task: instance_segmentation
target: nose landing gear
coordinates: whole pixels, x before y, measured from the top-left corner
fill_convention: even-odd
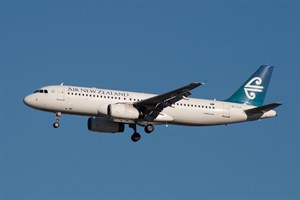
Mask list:
[[[55,115],[55,120],[56,120],[54,124],[53,125],[54,128],[58,128],[60,126],[59,122],[61,118],[61,113],[60,112],[56,112]]]

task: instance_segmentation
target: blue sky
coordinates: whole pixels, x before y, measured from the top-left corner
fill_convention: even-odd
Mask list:
[[[299,37],[300,33],[299,2],[291,0],[231,1],[70,1],[9,1],[1,0],[1,9],[1,110],[0,199],[6,200],[101,199],[115,200],[120,199],[136,200],[168,199],[244,200],[253,199],[296,200],[300,198],[299,169],[299,90]],[[41,86],[64,83],[65,84],[155,93],[162,93],[192,82],[208,80],[206,86],[195,89],[191,97],[226,99],[262,64],[274,64],[275,68],[265,103],[284,102],[278,109],[279,117],[260,121],[226,126],[206,127],[157,126],[155,132],[149,135],[143,134],[140,142],[132,144],[130,137],[132,130],[127,128],[124,134],[96,134],[88,131],[86,125],[87,117],[63,115],[60,128],[53,130],[54,114],[37,111],[26,107],[22,101],[23,97]]]

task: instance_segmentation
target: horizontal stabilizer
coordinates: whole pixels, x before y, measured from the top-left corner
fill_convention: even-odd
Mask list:
[[[270,103],[272,104],[268,104],[263,106],[256,107],[251,109],[245,110],[245,112],[248,116],[248,114],[260,113],[264,113],[269,111],[283,104],[281,103]]]

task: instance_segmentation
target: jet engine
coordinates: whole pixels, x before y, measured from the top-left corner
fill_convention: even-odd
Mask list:
[[[110,104],[108,107],[108,115],[115,118],[128,119],[138,119],[140,114],[139,115],[139,111],[131,105],[125,104]]]
[[[88,128],[90,131],[106,133],[111,133],[124,132],[125,126],[123,123],[120,123],[107,120],[103,118],[96,118],[90,117],[88,120]]]

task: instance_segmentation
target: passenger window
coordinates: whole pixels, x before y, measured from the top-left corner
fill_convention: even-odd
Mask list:
[[[44,90],[44,93],[48,93],[48,90]]]

